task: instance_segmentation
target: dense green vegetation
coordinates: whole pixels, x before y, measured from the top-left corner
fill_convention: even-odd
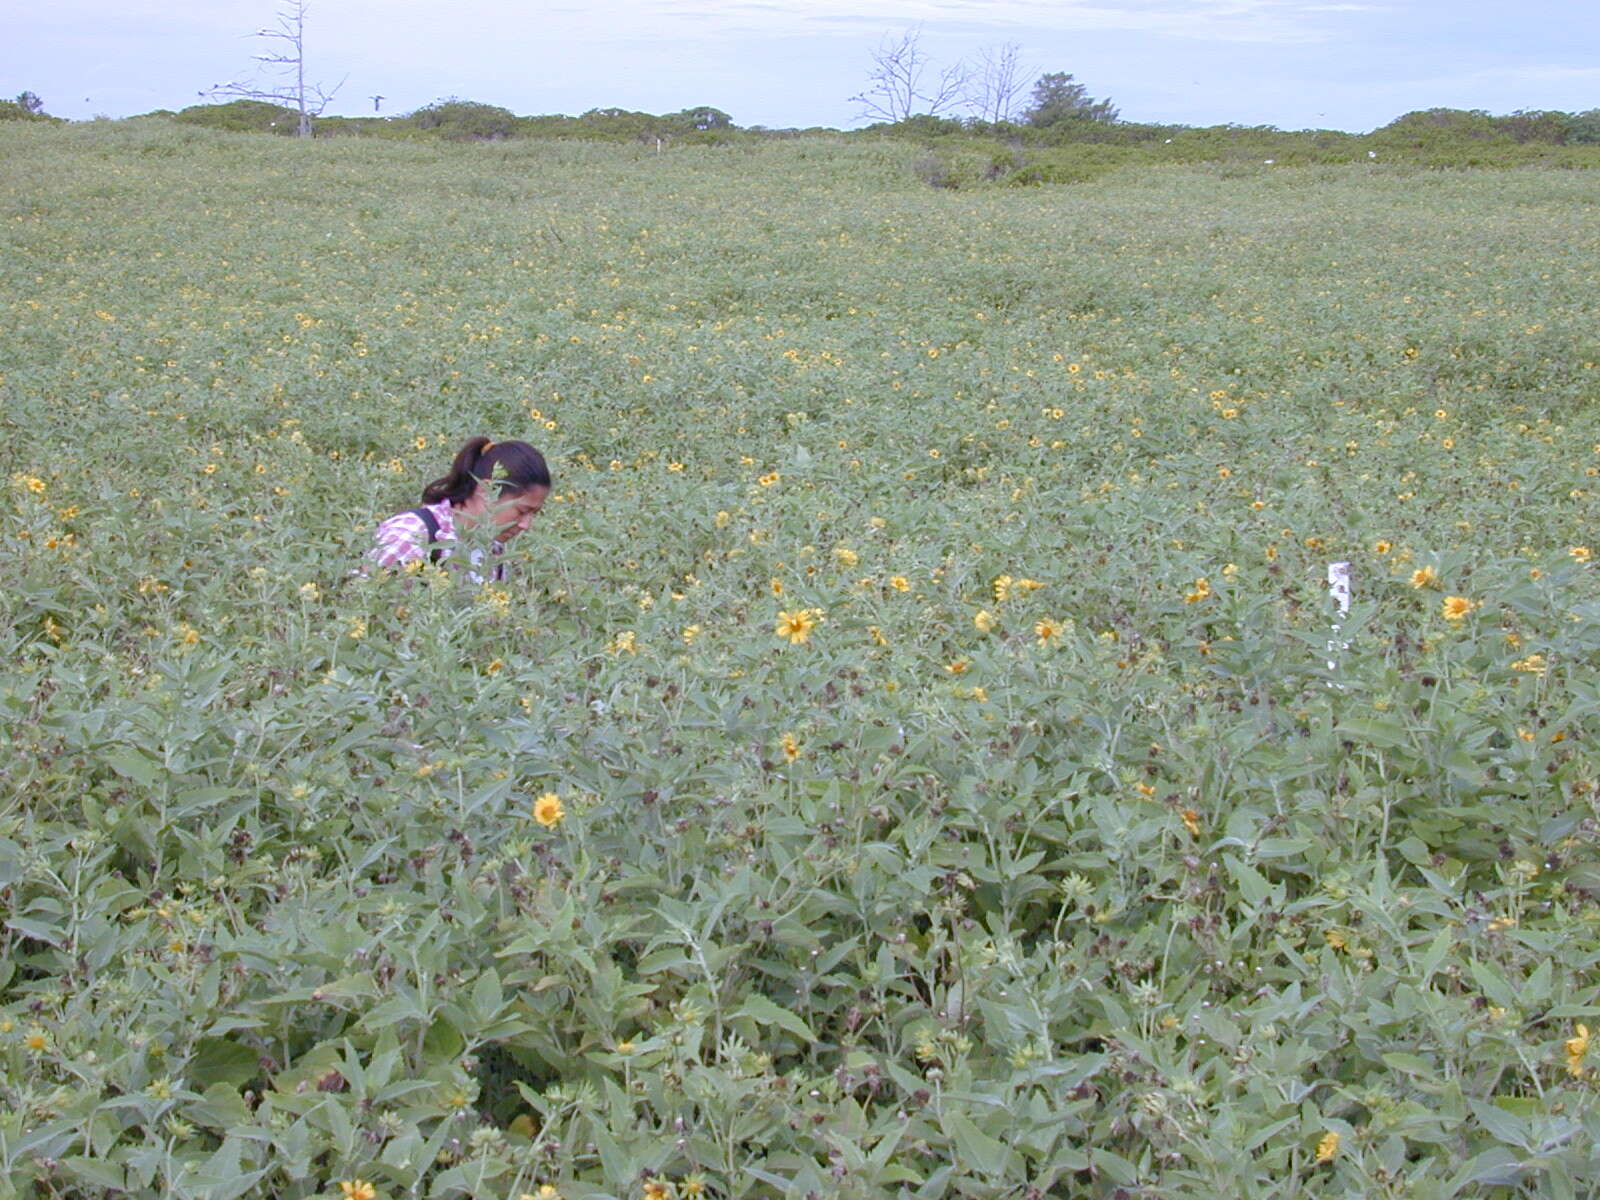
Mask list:
[[[1403,163],[1134,165],[1079,186],[932,188],[921,142],[832,135],[675,149],[530,139],[484,144],[258,138],[157,120],[0,126],[0,387],[0,735],[0,1195],[131,1196],[1583,1196],[1600,1181],[1596,1086],[1600,608],[1592,561],[1600,455],[1600,208],[1583,171],[1428,171]],[[551,456],[558,488],[501,586],[470,587],[449,573],[359,574],[373,523],[401,507],[476,433],[533,440]],[[1335,636],[1323,579],[1329,560],[1352,562],[1356,605]]]

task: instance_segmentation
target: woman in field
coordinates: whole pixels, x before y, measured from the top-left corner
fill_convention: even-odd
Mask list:
[[[378,525],[368,558],[380,567],[397,567],[413,561],[444,561],[467,533],[481,530],[490,536],[490,553],[498,554],[513,537],[525,531],[549,494],[552,482],[545,459],[533,446],[521,441],[493,442],[484,436],[469,439],[456,456],[447,475],[427,485],[422,494],[422,506],[392,516]],[[480,547],[469,554],[473,565],[480,565],[484,552]],[[504,576],[504,564],[497,564],[493,574],[496,579]],[[469,570],[468,576],[481,583],[480,576]]]

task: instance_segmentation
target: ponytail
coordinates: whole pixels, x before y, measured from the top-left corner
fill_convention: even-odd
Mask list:
[[[482,436],[470,438],[456,455],[448,474],[428,484],[421,496],[425,505],[447,500],[454,506],[464,505],[476,491],[480,483],[495,480],[499,484],[498,497],[536,486],[550,488],[551,479],[547,465],[541,453],[529,444],[520,441],[494,442]]]

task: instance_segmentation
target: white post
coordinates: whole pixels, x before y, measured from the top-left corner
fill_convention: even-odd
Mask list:
[[[1348,642],[1339,638],[1342,620],[1348,615],[1351,599],[1350,564],[1346,562],[1332,562],[1327,565],[1328,593],[1339,619],[1331,626],[1334,637],[1328,643],[1329,654],[1336,654],[1348,648]],[[1337,660],[1331,657],[1328,663],[1329,670],[1336,670],[1338,666]]]

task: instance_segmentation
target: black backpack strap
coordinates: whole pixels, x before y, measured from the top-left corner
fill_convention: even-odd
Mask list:
[[[438,519],[429,508],[424,506],[411,509],[409,512],[421,519],[425,526],[427,533],[427,541],[430,546],[437,542],[439,527]],[[440,560],[442,553],[441,549],[434,548],[429,555],[430,561],[436,563]]]

